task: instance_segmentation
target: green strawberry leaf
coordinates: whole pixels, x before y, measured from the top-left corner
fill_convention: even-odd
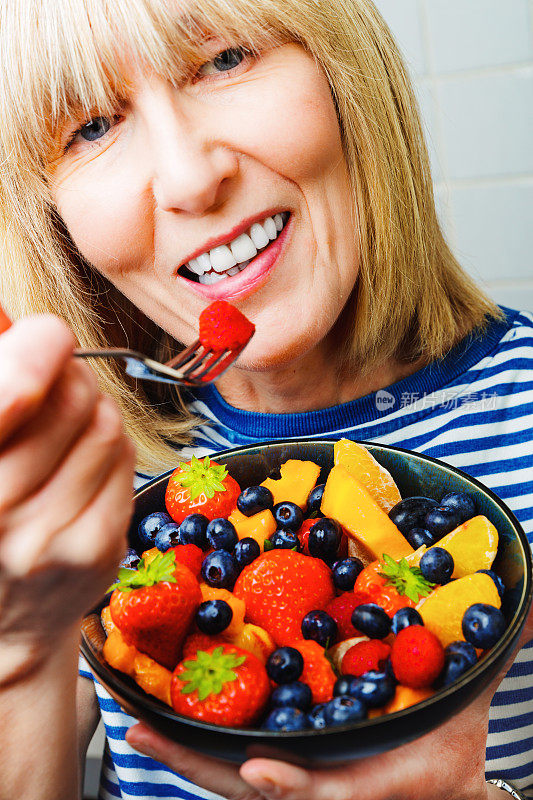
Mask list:
[[[182,465],[179,472],[172,476],[171,480],[176,483],[189,490],[191,500],[195,499],[202,493],[209,499],[213,498],[216,492],[225,492],[226,488],[223,483],[228,474],[226,467],[212,462],[207,455],[202,461],[193,455],[190,463],[186,463]]]
[[[234,670],[243,664],[246,660],[246,656],[239,656],[234,653],[224,653],[224,646],[218,646],[210,653],[198,650],[195,659],[189,659],[182,663],[185,668],[180,677],[184,684],[181,690],[182,694],[189,694],[197,690],[199,700],[203,702],[210,694],[220,694],[227,683],[238,679]]]
[[[382,571],[377,574],[386,579],[388,585],[392,585],[400,595],[404,595],[417,604],[421,597],[425,597],[435,588],[435,584],[428,581],[424,578],[419,567],[410,567],[405,558],[403,558],[398,562],[393,559],[387,554],[383,554],[381,562]]]
[[[169,550],[165,553],[158,553],[150,563],[145,564],[144,558],[140,561],[136,570],[124,568],[120,568],[117,575],[117,581],[110,587],[108,591],[112,591],[118,589],[121,591],[131,591],[134,589],[148,586],[152,586],[163,581],[168,582],[176,583],[176,579],[174,575],[175,563],[175,554],[173,550]]]

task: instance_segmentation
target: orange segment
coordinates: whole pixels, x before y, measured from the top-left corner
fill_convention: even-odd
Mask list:
[[[115,627],[108,636],[104,644],[103,653],[106,660],[112,667],[126,673],[134,679],[143,690],[170,705],[170,688],[172,672],[161,665],[153,659],[137,650],[134,646],[130,646],[126,644],[119,629]]]
[[[248,517],[235,508],[228,517],[229,521],[233,524],[237,533],[239,539],[251,537],[256,540],[260,546],[263,553],[265,539],[269,538],[276,530],[277,526],[272,512],[268,509]]]
[[[236,596],[228,590],[220,588],[211,587],[207,584],[202,582],[200,586],[202,597],[202,602],[210,600],[223,600],[229,604],[233,613],[232,619],[228,627],[223,632],[224,637],[231,638],[237,636],[242,630],[244,626],[244,619],[246,607],[244,601]]]
[[[265,664],[269,656],[276,648],[274,641],[267,631],[260,627],[250,623],[246,623],[239,634],[231,640],[233,645],[250,652],[254,655],[264,664]]]
[[[464,640],[462,629],[462,619],[467,608],[476,603],[485,603],[500,608],[501,602],[496,586],[490,576],[482,573],[476,573],[458,579],[437,588],[426,598],[421,601],[417,607],[422,617],[425,626],[437,636],[444,647],[454,641]]]
[[[345,528],[348,535],[362,542],[375,559],[381,559],[385,552],[396,561],[413,552],[413,549],[385,512],[372,497],[364,486],[342,466],[338,465],[332,468],[327,479],[321,505],[321,511],[327,517],[335,519]]]
[[[384,713],[392,713],[414,705],[430,697],[435,693],[433,689],[429,688],[421,688],[416,689],[399,684],[396,688],[395,695],[383,709]]]
[[[343,466],[348,472],[360,482],[384,511],[388,513],[394,505],[402,499],[399,491],[391,475],[370,453],[364,446],[345,438],[336,442],[334,446],[334,464]]]
[[[478,515],[460,525],[433,545],[447,550],[453,557],[455,566],[452,579],[461,578],[474,573],[481,569],[489,569],[497,554],[498,542],[498,533],[493,524],[484,515]],[[430,548],[422,546],[406,559],[411,566],[418,566],[422,555]]]
[[[274,504],[284,501],[291,501],[298,505],[304,510],[306,506],[309,493],[314,488],[321,469],[315,462],[291,459],[280,466],[281,479],[266,478],[261,485],[266,487],[272,492],[274,499]]]

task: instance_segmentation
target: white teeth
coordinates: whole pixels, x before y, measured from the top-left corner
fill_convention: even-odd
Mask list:
[[[208,253],[205,252],[198,256],[196,260],[199,266],[202,270],[204,272],[211,270],[211,261]]]
[[[272,217],[268,217],[263,223],[263,227],[270,240],[273,240],[277,238],[277,229],[274,221]]]
[[[198,275],[202,275],[204,273],[204,269],[199,265],[197,259],[192,259],[192,260],[188,262],[188,268],[194,273]]]
[[[250,229],[250,236],[256,248],[260,249],[266,246],[269,242],[269,238],[264,229],[259,223],[254,223]]]
[[[243,233],[230,243],[230,248],[235,258],[238,263],[242,262],[248,259],[254,258],[257,253],[257,250],[255,245],[251,238],[245,233]]]
[[[253,223],[247,233],[241,234],[227,245],[218,246],[189,261],[187,266],[191,272],[198,276],[199,282],[205,285],[210,285],[227,276],[232,276],[243,270],[256,255],[268,245],[271,241],[275,240],[290,216],[287,211],[267,218],[261,223]]]
[[[227,245],[221,245],[210,250],[209,255],[212,268],[218,273],[223,272],[230,268],[234,267],[238,262]]]

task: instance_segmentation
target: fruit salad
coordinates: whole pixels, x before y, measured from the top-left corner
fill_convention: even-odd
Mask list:
[[[168,480],[164,509],[155,510],[139,523],[139,551],[127,552],[101,619],[107,636],[103,650],[107,662],[182,715],[220,725],[278,731],[321,730],[393,712],[415,705],[460,678],[496,644],[507,627],[500,607],[506,586],[491,568],[498,549],[498,532],[467,493],[447,493],[440,499],[401,496],[392,477],[362,445],[343,438],[334,445],[334,464],[324,484],[317,484],[321,468],[311,461],[289,460],[280,466],[280,478],[268,478],[257,486],[239,486],[224,466],[206,457],[178,465]]]

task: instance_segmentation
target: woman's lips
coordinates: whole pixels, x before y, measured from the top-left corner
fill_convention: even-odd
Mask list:
[[[293,223],[292,213],[284,227],[276,239],[269,244],[261,253],[254,257],[243,271],[234,276],[224,278],[215,284],[205,285],[184,278],[178,274],[177,278],[187,284],[187,288],[201,296],[212,300],[221,299],[241,299],[255,291],[263,285],[274,268],[289,239]]]

